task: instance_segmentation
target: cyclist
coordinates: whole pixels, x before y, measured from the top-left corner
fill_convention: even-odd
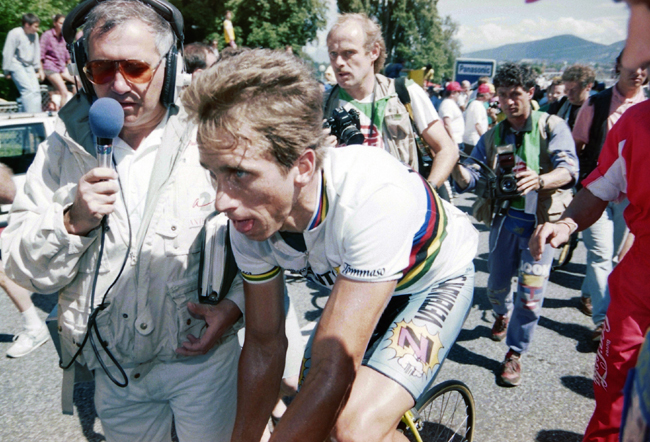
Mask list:
[[[395,429],[401,415],[412,407],[415,399],[430,385],[459,332],[472,302],[474,273],[473,262],[479,236],[466,215],[440,199],[425,179],[382,150],[365,146],[331,149],[325,148],[320,105],[323,95],[304,64],[290,54],[254,49],[206,71],[184,94],[184,102],[199,125],[200,163],[210,171],[217,189],[216,208],[230,217],[232,247],[245,281],[246,311],[246,337],[239,369],[238,404],[233,441],[258,441],[277,397],[286,346],[283,319],[284,269],[294,270],[332,291],[307,350],[303,364],[301,389],[271,436],[273,441],[336,440],[400,440]]]

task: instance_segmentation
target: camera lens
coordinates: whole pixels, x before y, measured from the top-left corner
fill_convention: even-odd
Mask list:
[[[365,138],[363,134],[354,126],[348,126],[342,130],[341,135],[341,140],[343,144],[348,145],[359,145],[363,144]]]
[[[507,194],[516,192],[517,190],[517,183],[515,178],[511,176],[506,176],[508,177],[503,177],[503,178],[500,183],[500,187],[502,192]]]

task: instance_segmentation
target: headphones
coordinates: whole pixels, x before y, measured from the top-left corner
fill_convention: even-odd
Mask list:
[[[177,39],[177,44],[173,46],[165,56],[165,74],[160,99],[162,105],[167,108],[175,102],[177,90],[177,76],[182,75],[183,63],[178,62],[180,48],[181,55],[184,38],[184,24],[182,15],[176,7],[164,0],[137,0],[149,6],[160,16],[169,23]],[[67,15],[62,28],[62,33],[67,43],[68,49],[71,55],[72,73],[80,78],[82,87],[88,98],[92,101],[96,98],[92,84],[84,73],[83,68],[88,60],[84,47],[84,37],[75,42],[76,30],[84,24],[88,15],[93,8],[105,0],[86,0],[78,5]]]

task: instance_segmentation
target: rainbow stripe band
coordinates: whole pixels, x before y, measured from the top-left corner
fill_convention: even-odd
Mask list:
[[[274,278],[281,272],[281,268],[276,266],[269,271],[262,274],[253,274],[241,271],[242,278],[246,281],[252,283],[256,283],[254,284],[265,282]]]
[[[401,291],[409,288],[419,280],[428,272],[439,252],[443,241],[447,235],[446,228],[448,220],[440,199],[436,192],[429,183],[422,178],[426,189],[427,199],[427,215],[422,226],[414,237],[413,244],[409,260],[409,264],[403,271],[403,275],[398,282],[396,291]]]
[[[322,178],[321,183],[321,195],[316,213],[312,222],[308,228],[308,230],[314,229],[323,223],[327,215],[329,204],[326,189],[326,182],[325,177],[323,171],[321,174]]]

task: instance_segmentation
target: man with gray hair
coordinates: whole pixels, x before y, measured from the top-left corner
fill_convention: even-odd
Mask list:
[[[354,109],[359,111],[361,130],[365,137],[364,145],[375,146],[383,149],[418,172],[418,156],[415,132],[407,109],[396,91],[397,80],[390,79],[380,74],[386,58],[385,44],[379,26],[364,14],[342,14],[328,33],[327,42],[330,60],[338,85],[332,89],[326,102],[325,117],[330,117],[332,110],[341,105],[347,110]],[[441,121],[429,98],[422,88],[411,80],[406,80],[405,85],[409,95],[413,121],[419,134],[435,157],[430,173],[425,177],[436,189],[445,182],[458,158],[458,150],[447,134]]]
[[[174,99],[174,81],[178,79],[176,53],[182,37],[182,18],[175,8],[162,0],[110,0],[98,3],[88,0],[70,13],[62,31],[70,43],[76,27],[84,22],[84,46],[75,46],[74,57],[78,64],[85,54],[87,62],[79,68],[86,90],[71,100],[60,112],[56,132],[41,145],[27,176],[24,192],[19,192],[12,208],[11,220],[2,237],[7,274],[25,288],[42,293],[59,292],[58,314],[61,360],[65,380],[74,379],[75,359],[95,372],[95,406],[108,441],[171,441],[172,420],[180,441],[229,441],[235,415],[237,364],[240,349],[232,325],[242,316],[236,295],[242,293],[236,279],[227,298],[215,306],[197,305],[201,228],[211,211],[215,195],[208,174],[200,167],[194,126],[187,122],[185,111]],[[124,124],[118,136],[112,140],[114,151],[113,167],[97,167],[94,142],[89,123],[89,105],[95,97],[115,99],[124,112]]]

